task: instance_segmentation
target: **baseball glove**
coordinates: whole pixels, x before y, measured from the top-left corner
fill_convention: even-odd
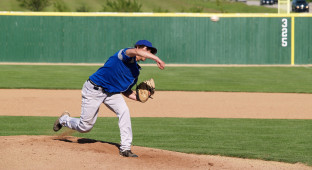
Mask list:
[[[147,101],[149,97],[150,99],[151,97],[155,92],[155,83],[152,77],[150,80],[148,80],[141,82],[138,86],[137,84],[136,91],[136,96],[137,100],[143,103]]]

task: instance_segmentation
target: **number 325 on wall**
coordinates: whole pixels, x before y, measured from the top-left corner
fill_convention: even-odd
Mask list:
[[[281,43],[282,47],[287,47],[287,37],[288,27],[287,29],[288,25],[288,20],[285,18],[283,18],[282,21],[282,31],[281,36],[282,36],[281,40],[282,44]]]

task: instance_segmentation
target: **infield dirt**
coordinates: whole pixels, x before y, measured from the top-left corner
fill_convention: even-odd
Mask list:
[[[0,137],[0,169],[99,169],[217,169],[290,169],[312,169],[312,167],[299,164],[290,164],[278,162],[244,159],[216,156],[187,154],[142,147],[136,146],[132,147],[133,152],[139,155],[139,158],[126,158],[119,156],[117,145],[108,141],[99,141],[72,137],[68,133],[60,136],[4,136]],[[168,92],[160,91],[155,94],[154,98],[143,104],[126,99],[131,112],[132,117],[199,117],[222,118],[255,118],[290,119],[312,119],[312,108],[310,104],[312,98],[311,94],[248,93],[191,92]],[[8,90],[0,89],[0,115],[19,116],[58,116],[65,110],[69,110],[74,117],[80,117],[80,112],[81,94],[80,90]],[[99,117],[109,117],[116,116],[112,112],[103,105],[100,110]]]

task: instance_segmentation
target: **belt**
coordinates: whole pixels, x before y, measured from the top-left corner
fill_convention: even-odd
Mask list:
[[[100,90],[98,89],[100,88],[104,89],[100,86],[99,86],[89,79],[86,81],[88,81],[95,87],[92,87],[96,90]]]
[[[86,80],[88,81],[94,86],[93,89],[98,90],[101,88],[101,90],[103,93],[114,94],[119,94],[119,92],[115,92],[111,93],[106,91],[102,86],[99,86],[91,80],[90,79]]]

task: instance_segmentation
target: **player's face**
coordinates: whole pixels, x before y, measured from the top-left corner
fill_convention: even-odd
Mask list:
[[[136,55],[136,60],[139,61],[144,61],[147,59],[145,57],[137,56]],[[151,49],[145,46],[143,48],[139,48],[145,51],[147,51],[151,53]]]
[[[151,54],[151,50],[148,46],[147,48],[145,45],[143,49],[146,51],[150,52]]]
[[[136,57],[136,61],[145,61],[147,59],[145,57],[137,56]]]

